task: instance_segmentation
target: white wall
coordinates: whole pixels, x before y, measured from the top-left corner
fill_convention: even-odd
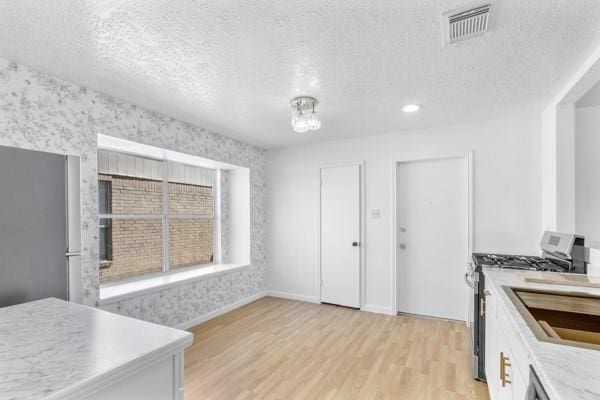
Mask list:
[[[576,108],[576,144],[575,157],[576,205],[575,210],[576,232],[585,235],[587,244],[596,247],[600,247],[600,106]]]
[[[556,94],[546,107],[542,115],[542,180],[542,224],[545,229],[570,232],[574,230],[576,225],[575,216],[575,113],[574,105],[580,101],[584,104],[595,101],[596,93],[589,92],[600,82],[600,45],[589,56],[560,90]]]
[[[600,105],[600,82],[598,82],[580,99],[575,103],[577,108],[594,107]]]
[[[542,155],[542,225],[544,230],[556,230],[557,222],[557,180],[556,176],[557,164],[557,149],[556,126],[556,105],[546,108],[542,115],[542,137],[541,141]]]
[[[103,309],[152,322],[172,326],[179,326],[204,319],[253,299],[264,294],[266,253],[265,246],[265,154],[263,150],[116,99],[0,58],[0,145],[80,156],[81,200],[81,274],[82,302],[87,305],[98,305],[99,297],[98,252],[97,141],[99,132],[133,142],[247,168],[250,170],[250,247],[251,263],[249,267],[204,279],[142,293],[134,297],[103,303]]]
[[[557,217],[556,222],[556,230],[563,232],[575,232],[575,108],[574,103],[557,105],[556,155],[557,159],[556,182],[557,189],[556,202]]]
[[[554,230],[566,232],[574,232],[575,228],[575,112],[574,102],[563,104],[555,104],[547,108],[542,115],[542,194],[542,225],[545,230]]]
[[[231,250],[228,262],[239,264],[250,264],[250,186],[249,169],[245,168],[239,168],[228,171],[229,175],[229,184],[230,202],[229,207],[230,211],[229,236],[229,242],[231,245]]]
[[[271,291],[293,295],[306,299],[317,299],[318,170],[320,165],[365,161],[366,208],[367,212],[365,245],[366,257],[366,306],[371,309],[390,310],[392,306],[390,289],[391,269],[391,240],[392,160],[423,158],[474,151],[474,251],[498,252],[539,253],[538,245],[541,234],[541,117],[535,116],[497,120],[426,130],[365,137],[341,141],[268,150],[267,155],[267,256],[268,261],[267,288]],[[370,219],[370,209],[381,209],[381,219]]]

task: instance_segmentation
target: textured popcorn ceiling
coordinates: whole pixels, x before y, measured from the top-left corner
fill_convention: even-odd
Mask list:
[[[0,0],[0,56],[44,71],[170,115],[252,143],[268,147],[320,140],[328,140],[457,123],[541,110],[553,94],[600,41],[600,1],[591,0],[495,0],[494,30],[485,36],[453,46],[442,46],[441,13],[473,2],[469,0],[360,0],[255,1],[131,0]],[[315,96],[322,102],[318,109],[324,128],[314,133],[296,134],[291,131],[289,99],[304,94]],[[400,111],[404,103],[420,102],[425,109],[409,116]]]

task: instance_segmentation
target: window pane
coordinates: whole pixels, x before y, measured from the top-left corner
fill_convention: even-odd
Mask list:
[[[162,219],[112,219],[111,224],[111,242],[112,258],[109,264],[104,266],[100,269],[100,283],[110,282],[162,271],[163,259]]]
[[[169,228],[169,248],[170,268],[175,269],[190,266],[205,264],[213,262],[213,220],[208,218],[193,219],[189,218],[180,219],[170,219]]]
[[[162,180],[163,162],[99,149],[98,156],[98,172],[104,179],[110,179],[109,199],[107,201],[111,208],[111,213],[124,215],[133,214],[157,215],[163,213],[163,185]],[[102,197],[100,200],[102,208]]]
[[[107,214],[111,213],[111,203],[110,205],[111,197],[111,182],[108,180],[99,180],[99,186],[98,184],[99,194],[99,214]]]
[[[172,215],[199,215],[207,217],[213,217],[214,213],[214,170],[173,163],[169,163],[169,213]]]
[[[171,215],[201,215],[207,217],[213,217],[214,209],[214,189],[210,187],[173,183],[169,182],[169,206]]]
[[[101,262],[106,261],[110,261],[112,253],[111,232],[111,221],[108,219],[100,219],[99,226],[99,258]]]

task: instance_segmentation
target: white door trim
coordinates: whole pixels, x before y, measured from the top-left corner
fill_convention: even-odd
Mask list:
[[[360,255],[360,274],[359,278],[360,296],[359,305],[362,310],[365,303],[365,258],[366,254],[365,249],[366,236],[365,223],[365,192],[364,188],[365,176],[365,161],[360,161],[351,163],[327,164],[319,166],[317,173],[318,190],[317,203],[317,240],[317,302],[321,304],[321,284],[322,280],[321,267],[321,173],[322,169],[338,167],[355,166],[359,166],[359,181],[360,213],[359,217],[360,229],[359,247]]]
[[[445,159],[466,159],[468,166],[468,250],[468,255],[472,254],[473,244],[473,152],[469,151],[465,153],[461,153],[434,155],[420,158],[398,159],[391,160],[391,188],[392,186],[391,195],[392,196],[391,209],[392,218],[391,225],[391,275],[391,295],[392,303],[390,308],[395,316],[398,312],[397,295],[397,219],[397,165],[403,163],[421,161],[429,161]]]

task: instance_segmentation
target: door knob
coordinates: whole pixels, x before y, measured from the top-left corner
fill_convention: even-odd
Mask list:
[[[400,249],[404,249],[406,248],[406,244],[402,243],[399,243],[398,246]]]
[[[355,241],[356,242],[352,242],[352,246],[354,247],[358,247],[359,245],[359,243]]]

